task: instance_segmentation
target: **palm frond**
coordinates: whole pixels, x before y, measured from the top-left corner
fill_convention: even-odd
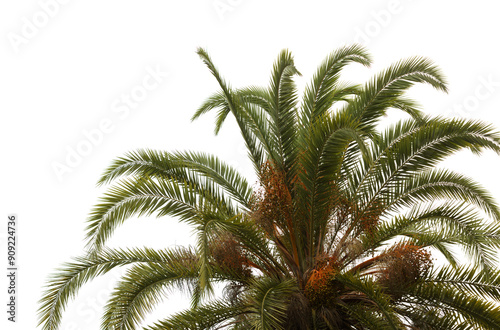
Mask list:
[[[443,75],[439,69],[428,59],[420,57],[413,57],[399,61],[377,75],[368,82],[362,89],[357,99],[346,106],[343,110],[353,114],[359,122],[359,128],[367,132],[372,132],[380,118],[385,114],[388,108],[393,107],[399,97],[403,96],[405,90],[417,83],[425,83],[429,84],[438,90],[447,91],[446,83]]]
[[[133,215],[143,216],[155,213],[159,216],[171,215],[189,223],[196,223],[196,218],[206,210],[216,207],[223,209],[230,210],[230,204],[223,205],[224,201],[213,197],[213,191],[207,193],[198,191],[191,185],[173,181],[156,180],[149,178],[125,179],[111,188],[101,199],[101,203],[96,205],[89,217],[87,229],[87,246],[91,251],[100,249],[111,235],[116,227],[121,224],[128,218]]]
[[[75,258],[74,262],[66,263],[51,276],[45,292],[40,301],[39,316],[39,324],[44,329],[57,329],[61,321],[62,313],[70,299],[75,297],[81,286],[97,276],[102,275],[119,266],[136,263],[159,263],[167,266],[170,262],[177,262],[179,255],[184,253],[177,250],[167,250],[161,251],[149,249],[112,250],[104,249],[93,255]]]
[[[208,54],[203,48],[199,48],[197,52],[200,57],[209,69],[218,82],[224,95],[228,108],[234,116],[237,122],[244,140],[249,151],[249,154],[256,170],[260,170],[261,167],[264,160],[264,153],[261,146],[252,132],[246,125],[246,114],[242,108],[240,98],[233,92],[231,88],[220,75]]]
[[[296,286],[293,280],[284,281],[280,281],[268,278],[268,279],[257,280],[251,283],[251,292],[248,297],[248,315],[251,328],[256,330],[281,329],[285,320],[288,299],[292,293],[296,290]]]
[[[303,98],[301,120],[303,128],[315,123],[315,119],[320,117],[331,108],[334,103],[338,101],[343,101],[346,96],[357,93],[357,88],[342,86],[339,81],[341,70],[347,65],[351,63],[359,63],[368,67],[371,63],[371,59],[365,48],[359,45],[352,45],[339,48],[330,54],[321,64],[318,68],[310,84],[306,87]]]
[[[246,179],[233,168],[226,164],[216,156],[201,152],[194,152],[190,151],[170,153],[146,149],[139,149],[113,161],[111,165],[105,170],[98,183],[100,185],[113,181],[120,177],[132,175],[143,178],[152,177],[165,180],[171,180],[193,182],[198,186],[202,186],[201,181],[197,178],[200,176],[218,185],[222,189],[228,193],[243,206],[249,207],[252,190]]]
[[[343,274],[339,274],[335,277],[338,280],[349,288],[366,296],[377,308],[377,310],[386,321],[384,328],[391,329],[401,329],[401,323],[391,305],[390,301],[390,297],[383,293],[383,290],[374,282],[369,279],[364,279],[348,273]]]
[[[150,330],[178,329],[179,330],[198,330],[215,328],[218,324],[220,329],[225,324],[235,322],[230,320],[246,312],[244,306],[231,304],[223,300],[219,300],[217,301],[213,301],[197,308],[175,314],[167,319],[156,322],[154,325],[144,328]]]
[[[269,94],[271,102],[271,106],[269,114],[271,129],[276,140],[277,151],[279,158],[276,165],[285,170],[287,175],[296,157],[296,142],[295,134],[297,130],[296,123],[297,116],[296,107],[298,101],[297,94],[297,89],[293,80],[293,76],[297,74],[300,75],[294,64],[293,57],[289,51],[283,50],[279,55],[273,67],[269,90]]]
[[[472,295],[467,292],[462,291],[462,288],[456,287],[452,285],[445,285],[425,282],[409,292],[409,294],[414,296],[419,304],[441,308],[449,309],[466,321],[471,326],[478,329],[495,329],[500,327],[500,309],[497,302],[489,301],[479,296]]]

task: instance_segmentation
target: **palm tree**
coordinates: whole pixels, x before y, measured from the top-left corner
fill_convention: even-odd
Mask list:
[[[191,308],[153,324],[150,329],[500,329],[500,272],[497,268],[500,242],[500,208],[488,192],[467,176],[436,167],[440,161],[462,149],[468,149],[477,154],[487,149],[500,153],[500,133],[484,123],[462,119],[446,119],[424,115],[405,92],[416,83],[426,83],[441,91],[448,90],[442,74],[429,59],[414,57],[395,63],[363,85],[352,85],[340,81],[341,70],[352,61],[369,67],[371,60],[365,49],[354,44],[332,52],[321,64],[300,99],[293,79],[299,74],[289,51],[281,51],[274,65],[269,87],[232,88],[221,76],[204,49],[197,52],[219,84],[221,90],[207,98],[192,119],[216,110],[215,133],[219,131],[228,115],[232,115],[240,129],[259,182],[253,188],[239,173],[216,157],[202,152],[168,152],[140,150],[116,159],[99,180],[99,184],[114,183],[89,216],[86,254],[65,265],[52,276],[40,304],[40,324],[45,329],[56,329],[68,301],[84,283],[119,266],[132,265],[117,285],[104,310],[102,329],[134,329],[171,288],[176,288],[191,294]],[[106,242],[116,228],[132,215],[153,216],[173,216],[193,226],[197,242],[195,246],[161,250],[145,249],[106,249]],[[383,130],[378,125],[388,109],[400,109],[408,117]],[[221,285],[225,288],[222,295],[214,294]],[[443,261],[438,262],[431,256],[439,256]]]

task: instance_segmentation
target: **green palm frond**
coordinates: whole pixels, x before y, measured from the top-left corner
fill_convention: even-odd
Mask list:
[[[185,291],[193,291],[198,277],[198,270],[196,266],[197,257],[194,253],[184,255],[185,260],[177,260],[167,265],[163,264],[138,264],[127,271],[127,273],[114,289],[113,293],[106,306],[102,321],[102,329],[134,329],[144,319],[145,315],[153,310],[153,307],[161,302],[167,295],[168,290],[177,289]]]
[[[200,106],[191,119],[192,121],[213,110],[218,110],[216,118],[216,123],[214,133],[218,134],[227,116],[231,111],[225,96],[224,92],[215,93],[204,101],[204,103]]]
[[[414,57],[399,61],[377,75],[368,82],[362,89],[358,97],[343,110],[351,113],[359,122],[360,128],[367,132],[372,132],[376,124],[385,113],[388,108],[393,107],[398,98],[402,96],[406,90],[416,83],[425,83],[429,84],[438,90],[447,91],[446,83],[444,77],[441,72],[429,59],[418,57]]]
[[[402,96],[394,100],[388,107],[400,110],[412,117],[414,121],[422,123],[426,121],[426,117],[422,110],[420,104],[415,101],[406,97]]]
[[[132,175],[143,178],[153,177],[165,180],[172,180],[192,182],[198,186],[202,186],[200,178],[203,178],[208,181],[215,184],[229,194],[244,207],[249,207],[252,191],[246,179],[233,168],[226,164],[215,156],[200,152],[181,152],[169,153],[146,149],[144,150],[137,150],[115,160],[106,170],[98,182],[99,185],[113,181],[122,176],[127,176]]]
[[[295,134],[297,130],[297,116],[296,107],[298,100],[297,93],[297,89],[293,80],[293,76],[297,74],[300,75],[295,66],[291,53],[284,49],[279,55],[274,65],[270,83],[269,92],[271,101],[270,118],[271,129],[276,140],[277,151],[279,158],[275,160],[277,165],[288,173],[296,157],[296,142]]]
[[[494,302],[485,300],[481,297],[463,291],[459,288],[449,285],[437,285],[433,283],[423,283],[408,293],[417,297],[417,303],[435,307],[449,309],[455,314],[466,321],[471,326],[478,329],[496,329],[500,323],[500,316],[498,304]]]
[[[347,288],[354,290],[355,294],[361,294],[365,295],[368,301],[376,306],[376,311],[383,317],[379,321],[380,323],[382,319],[385,321],[384,328],[391,329],[401,329],[402,327],[399,319],[390,302],[390,298],[388,295],[384,294],[382,288],[378,286],[375,282],[369,279],[364,279],[354,275],[347,273],[337,275],[336,278],[339,282],[343,283]]]
[[[456,262],[452,249],[459,247],[468,254],[478,267],[492,268],[498,263],[499,231],[499,224],[485,224],[482,220],[481,216],[467,205],[454,203],[440,206],[415,207],[405,214],[397,216],[390,220],[379,225],[373,234],[362,237],[365,253],[368,253],[399,237],[406,237],[415,241],[418,245],[436,248],[455,266]]]
[[[175,216],[189,223],[196,223],[196,219],[205,213],[217,208],[218,212],[233,215],[235,211],[230,202],[221,198],[212,185],[201,190],[189,183],[161,180],[146,177],[137,179],[124,179],[112,187],[108,191],[101,199],[101,203],[96,205],[91,214],[88,221],[87,232],[88,246],[91,251],[101,248],[117,226],[133,215],[143,216],[156,213],[159,217],[167,215]]]
[[[398,312],[406,319],[411,326],[417,329],[426,329],[447,330],[451,329],[458,330],[471,330],[476,329],[476,325],[472,324],[460,318],[459,315],[448,310],[442,310],[437,311],[431,307],[424,306],[417,306],[403,304],[401,307],[397,308]]]
[[[388,196],[388,211],[395,211],[399,208],[403,208],[413,205],[416,201],[423,202],[430,202],[438,200],[444,200],[467,203],[474,206],[488,214],[495,220],[499,220],[499,207],[493,197],[482,187],[478,183],[463,175],[446,170],[441,169],[425,171],[415,175],[410,179],[400,183],[394,196]]]
[[[230,116],[234,117],[246,146],[258,181],[253,186],[233,168],[215,156],[203,152],[185,151],[169,152],[141,149],[114,160],[101,177],[97,185],[111,184],[90,214],[87,230],[87,254],[65,265],[52,276],[40,302],[40,326],[44,329],[58,329],[65,306],[84,283],[117,267],[131,265],[116,286],[104,310],[101,329],[136,329],[153,309],[174,290],[186,293],[191,297],[191,307],[150,325],[146,329],[259,329],[263,330],[398,329],[500,329],[500,206],[490,193],[470,177],[440,167],[442,161],[464,149],[478,156],[485,150],[500,154],[500,132],[486,123],[464,119],[448,119],[426,115],[419,104],[405,93],[415,84],[424,83],[446,93],[446,82],[438,67],[426,58],[414,57],[397,62],[364,84],[346,83],[341,78],[342,69],[353,62],[369,67],[371,58],[363,47],[355,45],[340,48],[325,57],[300,98],[294,79],[300,74],[289,51],[284,49],[273,64],[269,87],[254,86],[234,88],[224,80],[206,51],[200,48],[197,53],[217,81],[219,88],[194,113],[192,120],[215,111],[215,135]],[[194,247],[165,250],[142,249],[110,250],[106,245],[114,230],[132,216],[153,216],[177,219],[191,226],[196,243]],[[389,109],[399,110],[409,117],[381,130],[378,125]]]
[[[446,266],[445,267],[437,268],[423,280],[427,283],[431,283],[437,285],[441,285],[453,287],[461,290],[464,292],[468,292],[472,295],[489,299],[496,300],[500,300],[500,270],[496,269],[489,272],[483,272],[473,267],[467,266],[456,267]]]
[[[500,149],[500,136],[487,125],[481,123],[462,120],[436,120],[428,121],[423,125],[411,121],[401,122],[391,128],[379,139],[375,139],[371,160],[363,166],[362,172],[358,176],[357,191],[361,192],[361,198],[373,198],[380,194],[388,194],[407,178],[420,171],[436,166],[440,161],[461,149],[468,148],[474,151],[489,149],[498,153]]]
[[[213,301],[197,308],[187,311],[178,313],[167,319],[157,322],[154,325],[144,328],[148,330],[165,330],[163,329],[193,330],[212,329],[218,326],[221,328],[228,324],[238,324],[234,321],[227,321],[242,314],[246,313],[245,307],[228,303],[227,301],[220,300],[218,301]]]
[[[205,49],[199,48],[197,52],[200,57],[217,80],[220,86],[225,99],[227,103],[227,107],[235,117],[249,152],[253,164],[256,170],[260,170],[261,167],[264,160],[264,154],[262,147],[253,133],[245,124],[247,115],[241,105],[241,99],[233,92],[231,88],[220,75]]]
[[[172,263],[178,263],[182,261],[185,255],[185,250],[156,250],[146,249],[113,250],[105,249],[93,255],[76,258],[73,262],[66,263],[52,275],[47,286],[44,294],[40,301],[39,316],[39,324],[43,325],[43,329],[57,329],[61,321],[62,313],[69,300],[74,297],[82,285],[96,277],[104,274],[117,267],[135,263],[143,263],[168,265]]]
[[[371,57],[363,47],[358,45],[352,45],[343,47],[331,53],[318,68],[312,80],[311,84],[306,87],[303,98],[301,121],[304,127],[313,124],[316,118],[320,118],[325,113],[330,110],[334,102],[343,101],[347,95],[357,94],[358,90],[357,88],[343,86],[339,81],[341,70],[350,63],[359,63],[368,67],[371,63]]]
[[[291,294],[296,290],[296,286],[293,280],[280,281],[270,278],[257,280],[250,284],[250,288],[248,296],[248,315],[251,328],[256,330],[277,329],[281,329],[285,320],[288,300]]]

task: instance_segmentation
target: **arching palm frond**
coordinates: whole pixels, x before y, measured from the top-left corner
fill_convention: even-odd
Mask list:
[[[208,98],[194,114],[193,119],[216,110],[215,133],[219,132],[228,117],[234,116],[259,181],[253,186],[238,172],[213,155],[194,151],[172,152],[137,150],[113,161],[99,180],[99,185],[112,184],[91,212],[87,230],[88,253],[63,267],[52,276],[40,303],[40,325],[45,329],[58,329],[65,306],[84,283],[119,266],[131,265],[116,286],[104,309],[102,329],[134,329],[140,327],[149,313],[173,290],[179,290],[191,296],[191,308],[156,322],[146,329],[273,329],[293,330],[368,329],[500,329],[500,208],[494,197],[471,177],[439,167],[442,161],[464,149],[478,155],[487,150],[500,154],[500,133],[488,124],[464,119],[450,119],[428,116],[405,92],[416,83],[424,83],[442,91],[447,91],[445,80],[439,69],[428,59],[415,57],[397,62],[364,84],[347,84],[340,79],[344,66],[354,63],[370,66],[371,59],[364,47],[353,45],[334,50],[321,64],[300,98],[294,80],[300,74],[289,51],[282,51],[273,65],[269,87],[231,87],[222,77],[205,50],[198,49],[199,55],[219,84],[220,90]],[[106,245],[114,230],[132,216],[171,216],[191,225],[196,241],[195,247],[158,251],[150,249],[110,250]],[[397,109],[408,117],[381,131],[378,125],[389,109]],[[218,285],[224,288],[222,297],[215,297]]]

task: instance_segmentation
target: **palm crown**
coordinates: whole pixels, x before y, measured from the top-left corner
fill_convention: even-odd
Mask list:
[[[102,321],[102,329],[135,329],[169,288],[178,288],[191,294],[192,308],[159,321],[146,329],[201,329],[222,328],[247,329],[500,329],[500,272],[496,269],[500,234],[500,210],[491,195],[467,176],[435,167],[442,159],[466,147],[476,154],[488,148],[500,154],[500,134],[488,125],[476,121],[428,117],[404,93],[416,83],[426,83],[442,91],[447,90],[442,73],[426,58],[414,57],[395,63],[363,85],[351,85],[340,81],[341,70],[352,61],[367,66],[372,62],[365,49],[355,45],[341,48],[330,54],[319,67],[300,99],[293,78],[299,74],[289,51],[281,51],[274,65],[269,87],[232,88],[221,76],[205,50],[199,49],[198,54],[219,83],[220,91],[208,97],[192,118],[217,110],[215,132],[219,131],[228,115],[233,115],[240,130],[258,178],[258,185],[254,188],[235,170],[214,156],[197,152],[165,152],[140,149],[115,160],[100,179],[99,184],[114,183],[91,213],[87,232],[88,250],[84,256],[66,264],[52,277],[41,301],[40,322],[44,329],[57,329],[66,303],[85,282],[118,266],[133,265],[117,285],[106,306]],[[160,250],[147,249],[108,249],[105,243],[116,228],[132,215],[174,216],[192,225],[196,234],[197,246]],[[410,116],[380,132],[378,124],[389,108],[399,109]],[[213,296],[215,285],[224,285],[224,294],[218,298]],[[430,253],[440,254],[446,262],[438,266]],[[457,260],[459,255],[467,255],[466,260]]]

